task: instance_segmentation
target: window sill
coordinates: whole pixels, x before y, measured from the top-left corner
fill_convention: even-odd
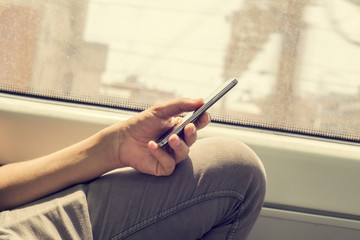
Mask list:
[[[281,210],[282,206],[317,212],[328,217],[334,216],[350,220],[350,227],[354,229],[354,224],[360,230],[360,193],[358,185],[360,181],[360,149],[359,145],[327,141],[267,132],[220,124],[212,124],[199,132],[199,138],[214,136],[225,136],[237,139],[246,143],[255,151],[264,163],[267,173],[268,183],[267,187],[266,204],[275,205]],[[125,120],[136,114],[132,112],[74,105],[32,100],[0,94],[0,162],[10,162],[37,157],[57,150],[80,140],[113,123]]]

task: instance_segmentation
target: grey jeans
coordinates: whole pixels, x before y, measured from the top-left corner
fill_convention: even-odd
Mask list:
[[[167,239],[175,240],[200,239],[246,239],[261,210],[265,193],[265,172],[262,164],[253,151],[243,144],[236,141],[224,138],[210,138],[197,141],[192,148],[189,157],[178,165],[170,177],[157,177],[143,174],[131,169],[123,169],[111,172],[91,182],[77,185],[16,209],[0,213],[0,239],[154,239],[158,240]]]

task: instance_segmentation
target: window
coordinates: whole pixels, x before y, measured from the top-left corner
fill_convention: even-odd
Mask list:
[[[359,142],[360,136],[360,0],[309,1],[299,0],[261,0],[191,1],[157,0],[153,1],[137,0],[75,0],[51,1],[3,0],[0,4],[0,90],[5,93],[11,93],[129,109],[140,110],[158,102],[177,97],[204,97],[223,81],[231,77],[237,77],[240,83],[230,94],[211,111],[214,120],[231,124]]]

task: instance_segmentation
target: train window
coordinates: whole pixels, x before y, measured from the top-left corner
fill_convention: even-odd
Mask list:
[[[227,0],[171,1],[157,0],[152,1],[138,0],[71,0],[55,1],[1,0],[0,5],[0,92],[19,94],[36,97],[137,110],[143,109],[154,103],[177,97],[205,97],[218,83],[236,76],[240,82],[235,90],[212,110],[214,121],[240,125],[358,142],[360,137],[360,0],[335,0],[329,1],[311,0]]]

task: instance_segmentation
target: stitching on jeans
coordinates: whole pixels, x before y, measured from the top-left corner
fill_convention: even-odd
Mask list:
[[[243,194],[242,194],[233,190],[222,190],[218,191],[215,191],[199,195],[178,204],[174,206],[164,210],[159,213],[144,220],[140,222],[110,238],[113,240],[117,239],[118,240],[123,239],[128,236],[156,222],[184,209],[196,204],[200,202],[212,199],[219,197],[229,197],[236,198],[242,202],[244,198]]]
[[[234,222],[235,223],[233,223],[228,235],[228,240],[232,240],[234,236],[235,233],[241,224],[241,220],[239,217],[235,219]],[[241,211],[240,211],[241,213],[244,209],[244,206],[245,205],[241,204]]]

